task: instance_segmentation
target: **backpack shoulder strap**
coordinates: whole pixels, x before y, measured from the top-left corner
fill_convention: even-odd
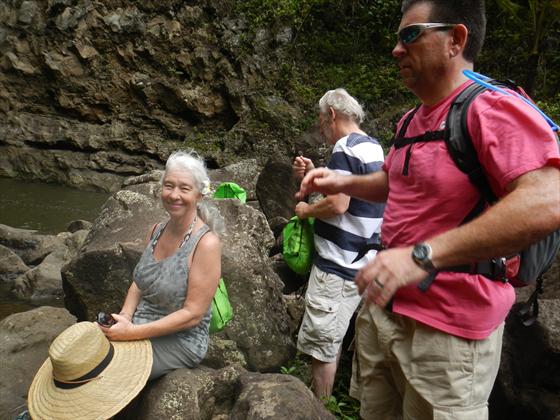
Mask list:
[[[410,123],[420,107],[418,104],[413,110],[409,112],[402,124],[397,135],[394,137],[393,144],[396,149],[402,148],[402,147],[416,143],[427,142],[431,141],[444,140],[445,130],[432,131],[428,131],[420,135],[412,137],[405,137],[406,132]]]
[[[394,139],[394,141],[405,136],[408,126],[410,123],[412,119],[420,107],[420,105],[416,105],[414,109],[413,108],[406,117],[401,126],[398,133]]]
[[[459,93],[452,103],[449,110],[446,121],[446,131],[445,140],[448,151],[451,157],[459,169],[466,174],[467,174],[470,180],[477,188],[487,203],[494,203],[497,199],[490,187],[479,160],[470,135],[468,131],[467,122],[468,108],[474,99],[487,88],[474,82]]]
[[[431,131],[427,131],[420,135],[412,137],[405,137],[406,132],[410,123],[420,107],[418,104],[406,117],[393,141],[394,148],[397,149],[408,146],[406,151],[405,158],[403,165],[402,175],[408,176],[409,168],[409,164],[412,154],[412,146],[416,143],[423,143],[433,141],[441,141],[445,139],[445,130]]]

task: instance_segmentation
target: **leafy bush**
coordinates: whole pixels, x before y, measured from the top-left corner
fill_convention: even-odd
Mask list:
[[[560,93],[557,93],[556,96],[546,101],[536,101],[537,104],[542,111],[546,114],[558,125],[560,125]]]
[[[351,375],[352,353],[343,351],[339,364],[333,388],[333,394],[328,398],[322,399],[326,408],[339,419],[346,420],[359,420],[359,409],[360,405],[358,401],[350,397],[348,393]],[[298,378],[308,386],[311,386],[311,366],[309,357],[297,351],[296,357],[289,366],[281,367],[280,372],[284,374],[289,374]]]
[[[348,420],[355,420],[359,419],[359,403],[356,401],[344,395],[340,396],[338,400],[333,394],[329,397],[324,399],[323,402],[325,406],[331,413],[335,415],[337,419]]]
[[[275,24],[280,23],[288,25],[294,28],[300,28],[303,24],[313,8],[328,2],[327,0],[247,0],[238,3],[239,11],[245,14],[249,19],[253,28],[265,27]]]
[[[364,129],[379,138],[386,147],[393,134],[394,124],[407,108],[418,101],[403,85],[391,52],[396,42],[395,32],[400,22],[400,0],[248,0],[236,6],[247,16],[253,30],[289,25],[293,31],[290,59],[281,66],[276,87],[281,95],[305,113],[292,128],[305,131],[316,122],[316,103],[326,90],[343,87],[359,100],[375,122],[367,119]],[[524,86],[529,75],[527,63],[532,22],[527,21],[525,26],[519,23],[519,17],[506,12],[500,4],[501,0],[487,0],[488,25],[485,46],[476,64],[476,70],[494,78],[511,79]],[[553,21],[543,40],[533,96],[556,122],[560,119],[559,103],[560,77],[560,22]]]

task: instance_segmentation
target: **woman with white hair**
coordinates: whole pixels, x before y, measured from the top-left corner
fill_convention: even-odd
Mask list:
[[[193,368],[201,362],[207,352],[211,311],[211,303],[221,276],[221,243],[218,235],[224,231],[223,221],[216,207],[202,198],[209,193],[210,181],[203,161],[197,154],[177,151],[168,158],[162,180],[161,201],[170,219],[149,229],[147,246],[134,270],[134,277],[120,313],[113,315],[116,323],[110,327],[100,326],[104,334],[112,341],[150,339],[153,352],[153,365],[149,379],[154,379],[174,369],[186,367]]]

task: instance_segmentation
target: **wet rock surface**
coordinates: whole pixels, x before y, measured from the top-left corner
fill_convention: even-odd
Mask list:
[[[180,148],[195,148],[203,153],[212,168],[220,168],[247,158],[256,158],[262,163],[273,154],[288,155],[297,131],[296,124],[302,112],[275,93],[286,48],[292,40],[291,28],[283,27],[249,30],[247,20],[236,8],[236,2],[220,2],[204,1],[187,3],[176,1],[131,3],[119,1],[101,2],[86,0],[63,2],[6,0],[0,7],[0,175],[50,181],[93,190],[118,191],[124,178],[161,168],[170,151]]]

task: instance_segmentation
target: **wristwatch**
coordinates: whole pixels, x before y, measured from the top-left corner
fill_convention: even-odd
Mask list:
[[[415,263],[421,268],[428,272],[432,272],[436,270],[435,266],[433,265],[432,258],[432,249],[430,245],[424,242],[414,245],[412,252],[412,258]]]

